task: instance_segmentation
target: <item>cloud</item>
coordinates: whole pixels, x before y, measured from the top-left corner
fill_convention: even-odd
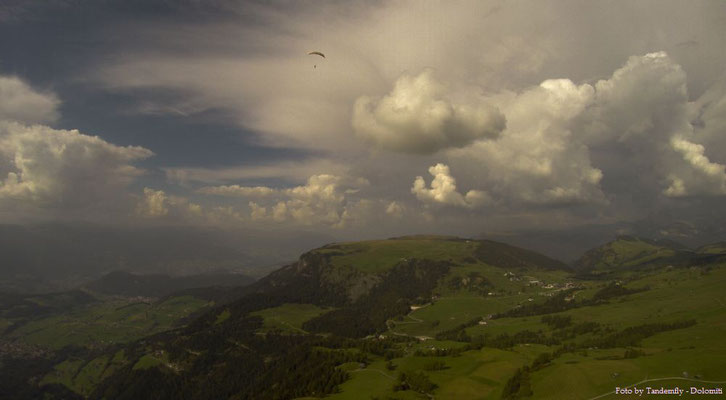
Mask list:
[[[405,121],[390,120],[390,109],[378,115],[363,112],[356,120],[364,125],[363,136],[380,139],[382,147],[411,152],[432,152],[435,147],[460,146],[476,138],[496,136],[505,120],[476,96],[460,97],[460,86],[471,92],[502,88],[511,82],[539,74],[544,63],[561,55],[550,52],[550,39],[521,16],[522,7],[489,2],[464,1],[453,4],[419,5],[391,2],[348,4],[324,1],[313,6],[283,7],[274,3],[261,6],[241,5],[237,12],[260,23],[241,23],[227,18],[216,23],[180,21],[135,21],[124,28],[146,38],[144,43],[129,42],[109,50],[112,54],[83,73],[84,79],[91,79],[111,91],[124,93],[138,89],[171,90],[182,94],[175,98],[145,99],[138,104],[139,113],[195,114],[207,110],[225,110],[230,121],[256,133],[260,142],[268,145],[321,149],[349,153],[360,152],[358,141],[350,132],[354,102],[365,94],[381,94],[391,91],[391,81],[405,89],[406,71],[420,71],[431,66],[452,88],[443,87],[437,82],[421,94],[420,111],[444,102],[451,115],[431,122],[444,126],[428,126],[431,137],[417,149],[397,142],[409,137],[406,131],[389,138],[391,130],[412,129],[411,112]],[[323,62],[306,54],[312,48],[321,50],[327,55]],[[373,106],[380,99],[369,97],[362,105]],[[252,39],[230,41],[230,37]]]
[[[15,77],[0,76],[0,120],[7,121],[14,121],[27,124],[42,123],[49,123],[55,121],[58,117],[57,108],[60,102],[54,94],[50,93],[40,93],[34,90],[24,82]]]
[[[247,187],[236,185],[226,185],[228,186],[205,187],[199,189],[198,192],[203,194],[228,196],[251,197],[263,197],[272,196],[278,193],[276,190],[268,187],[261,186],[251,187]]]
[[[712,16],[723,15],[725,4],[648,1],[623,4],[475,1],[445,3],[364,2],[352,3],[329,1],[296,4],[228,2],[230,14],[204,13],[205,18],[137,18],[136,9],[125,15],[114,14],[114,28],[87,33],[110,45],[78,64],[76,81],[138,102],[130,107],[140,114],[195,123],[214,114],[214,123],[240,126],[244,140],[254,140],[254,146],[279,146],[273,154],[297,160],[304,153],[307,159],[259,165],[225,154],[213,165],[190,159],[189,166],[164,167],[168,182],[182,184],[156,197],[158,220],[175,216],[170,193],[183,193],[200,189],[202,211],[212,213],[213,204],[234,204],[230,210],[262,224],[351,224],[371,210],[382,220],[401,215],[394,223],[403,230],[418,223],[422,214],[453,218],[442,226],[474,232],[497,222],[503,227],[532,224],[574,226],[585,218],[625,220],[669,210],[676,214],[703,198],[722,194],[721,168],[726,162],[724,89],[714,84],[722,73],[726,54],[720,48],[726,25]],[[333,181],[309,182],[310,176],[362,176],[371,180],[370,187]],[[51,124],[53,107],[46,105],[40,114],[15,118]],[[416,180],[411,194],[411,180],[439,162],[451,170]],[[306,56],[309,50],[321,50],[328,56],[324,61]],[[15,167],[5,157],[2,181]],[[368,219],[369,234],[381,228],[376,219]],[[698,46],[678,46],[692,40]],[[331,187],[328,198],[319,194]]]
[[[152,105],[153,99],[144,99],[138,110],[187,114],[210,109],[228,109],[234,122],[259,132],[266,143],[343,149],[352,143],[347,135],[340,135],[350,125],[352,102],[362,94],[385,93],[402,73],[432,67],[449,82],[465,83],[489,91],[525,88],[550,77],[567,77],[578,82],[609,74],[626,57],[660,48],[668,49],[700,73],[691,78],[699,83],[721,72],[726,56],[719,52],[718,39],[724,36],[726,27],[712,15],[722,15],[724,5],[702,4],[696,7],[676,2],[648,2],[609,7],[596,3],[579,4],[544,2],[534,4],[494,1],[465,1],[436,4],[392,2],[341,3],[333,0],[293,6],[273,2],[253,5],[246,2],[223,8],[224,17],[214,23],[206,19],[135,20],[118,26],[146,39],[122,41],[114,34],[109,62],[91,64],[79,74],[99,80],[110,89],[121,91],[136,88],[167,88],[184,92],[179,98],[157,100],[160,104]],[[306,55],[312,48],[323,50],[328,57],[323,63]],[[675,44],[695,39],[702,44],[698,49],[679,49]],[[573,16],[566,24],[559,23],[564,15]],[[676,14],[682,23],[669,23]],[[207,3],[199,8],[219,8]],[[230,36],[249,40],[229,40]]]
[[[305,49],[308,44],[302,37],[288,37],[287,33],[267,31],[263,33],[250,26],[242,27],[238,24],[220,24],[215,27],[189,25],[185,27],[157,25],[153,28],[146,27],[148,35],[162,41],[182,35],[201,48],[216,48],[220,53],[210,53],[205,50],[203,56],[189,58],[186,54],[160,50],[152,56],[126,58],[126,54],[119,56],[118,62],[102,66],[89,76],[95,76],[108,91],[125,93],[140,89],[167,89],[183,94],[173,98],[147,99],[137,105],[137,111],[142,114],[153,114],[192,115],[214,110],[226,118],[224,122],[240,126],[255,133],[257,142],[270,146],[337,150],[341,151],[352,148],[354,141],[353,135],[341,135],[342,129],[349,126],[351,101],[366,87],[377,87],[375,79],[355,55],[344,49],[338,49],[315,69]],[[257,45],[268,48],[263,52],[237,48],[243,41],[225,46],[220,43],[231,43],[228,37],[256,37]],[[205,39],[211,39],[216,44],[204,43]]]
[[[598,80],[595,84],[577,84],[568,79],[552,79],[518,93],[504,91],[490,97],[489,101],[498,106],[507,117],[507,127],[498,140],[477,142],[462,149],[451,149],[445,154],[464,176],[477,177],[468,181],[474,187],[486,187],[489,194],[510,204],[580,204],[605,205],[620,199],[634,200],[641,206],[652,205],[659,198],[725,194],[723,165],[713,161],[706,155],[708,148],[697,142],[698,137],[714,136],[702,132],[692,123],[695,115],[706,115],[715,126],[719,125],[718,119],[700,110],[699,102],[689,101],[686,74],[664,51],[631,57],[607,79]],[[710,95],[714,100],[700,102],[718,108],[718,96]]]
[[[683,155],[684,160],[694,167],[698,171],[708,176],[720,177],[724,177],[724,166],[716,163],[711,163],[708,158],[703,155],[705,150],[704,146],[690,142],[687,140],[676,137],[671,139],[671,144],[674,149]]]
[[[182,196],[169,195],[165,191],[144,187],[142,196],[138,199],[135,210],[135,215],[143,219],[161,221],[168,223],[179,223],[222,226],[235,226],[249,220],[240,211],[233,207],[211,206],[204,206],[193,202]]]
[[[596,94],[593,106],[584,117],[590,121],[586,134],[586,142],[591,145],[597,145],[603,142],[614,141],[620,143],[641,144],[664,140],[668,141],[673,134],[691,129],[689,115],[687,85],[685,71],[663,51],[638,56],[631,56],[624,65],[614,71],[610,79],[598,81],[595,86]]]
[[[491,199],[487,193],[477,190],[471,190],[464,195],[458,192],[456,188],[456,180],[452,177],[448,166],[440,163],[429,168],[429,172],[434,178],[431,183],[431,188],[428,189],[422,176],[417,176],[410,191],[420,200],[426,203],[446,205],[470,208],[478,207],[490,203]]]
[[[360,206],[362,200],[352,200],[351,196],[357,194],[360,188],[369,185],[365,179],[352,179],[329,174],[310,175],[305,185],[279,189],[261,186],[249,187],[234,185],[201,188],[200,192],[204,194],[252,198],[272,198],[264,204],[254,200],[248,203],[251,219],[257,221],[287,222],[305,225],[320,225],[336,227],[346,226],[353,219],[354,209]]]
[[[313,159],[298,161],[286,160],[269,164],[249,165],[221,168],[187,167],[163,167],[167,180],[172,183],[183,185],[188,185],[196,183],[213,184],[221,184],[226,182],[253,179],[280,179],[292,182],[301,182],[313,175],[323,174],[329,171],[336,171],[340,174],[346,173],[351,166],[344,163],[340,163],[325,159]]]
[[[705,127],[694,131],[691,98],[700,96],[721,73],[726,54],[717,50],[726,26],[708,16],[722,14],[724,5],[706,4],[697,7],[676,3],[641,3],[610,7],[592,3],[578,4],[462,1],[450,4],[360,3],[321,2],[313,7],[280,7],[274,4],[242,10],[261,24],[163,22],[133,24],[134,33],[141,29],[148,41],[114,48],[113,64],[94,64],[91,76],[111,91],[163,88],[184,94],[159,100],[158,112],[193,114],[207,109],[226,110],[232,122],[255,131],[261,144],[315,149],[315,155],[377,181],[366,193],[380,199],[403,201],[408,195],[410,179],[438,162],[451,166],[460,187],[487,192],[502,213],[520,213],[527,209],[550,210],[556,206],[592,206],[613,215],[633,215],[664,199],[675,177],[686,183],[703,175],[670,145],[673,136],[704,146],[703,154],[711,163],[724,164],[719,115],[723,115],[715,95],[700,115]],[[294,168],[253,169],[168,168],[169,179],[213,185],[232,185],[253,173],[272,180],[278,175],[288,182],[299,182],[310,176],[333,172],[342,175],[336,167],[299,172]],[[507,125],[482,136],[476,122],[485,121],[474,110],[497,110]],[[306,54],[311,49],[323,50],[328,58],[315,69]],[[703,184],[683,186],[688,196],[705,193]],[[392,113],[395,101],[408,105],[402,112]],[[576,16],[567,24],[557,24],[564,14]],[[699,46],[675,46],[687,40],[697,40]],[[227,41],[227,37],[255,38],[249,41]],[[667,23],[677,14],[682,24]],[[457,123],[462,129],[446,130]],[[390,150],[370,153],[370,148]]]
[[[694,136],[699,142],[704,144],[706,148],[711,150],[711,156],[720,157],[720,162],[726,162],[726,135],[722,133],[726,132],[726,76],[724,76],[706,91],[693,105],[697,111],[697,115],[693,121],[695,130]]]
[[[506,125],[504,116],[495,108],[478,99],[468,102],[457,102],[452,99],[448,88],[434,78],[432,70],[426,70],[415,76],[404,74],[396,82],[392,91],[381,98],[362,96],[355,101],[352,124],[357,135],[374,146],[397,152],[430,154],[451,147],[463,147],[478,139],[495,139]]]
[[[85,219],[104,218],[126,214],[132,199],[127,187],[145,172],[133,164],[154,155],[149,149],[136,146],[117,146],[98,137],[83,134],[76,130],[55,129],[46,125],[58,119],[57,109],[61,102],[54,94],[37,92],[26,83],[17,78],[0,76],[0,212],[13,214],[17,218],[81,218]]]
[[[42,125],[27,126],[14,122],[0,122],[0,174],[5,177],[0,182],[0,204],[10,204],[48,208],[66,208],[101,207],[117,204],[120,199],[125,197],[127,186],[144,172],[132,163],[149,157],[154,154],[146,148],[132,146],[124,147],[111,144],[97,137],[82,134],[75,130],[58,130]]]
[[[148,188],[144,188],[142,200],[138,204],[136,210],[137,214],[150,217],[168,216],[170,207],[169,200],[164,192],[160,190],[155,190]]]
[[[588,149],[577,136],[572,127],[573,121],[591,104],[594,93],[592,86],[585,84],[578,86],[568,79],[545,80],[538,86],[526,90],[521,93],[503,92],[491,98],[507,116],[508,124],[500,139],[495,141],[481,141],[463,149],[450,151],[448,157],[468,175],[481,177],[472,183],[476,187],[490,187],[491,194],[506,201],[524,204],[565,204],[600,201],[605,197],[598,186],[603,172],[592,166]]]
[[[682,197],[722,194],[722,165],[707,156],[708,147],[697,142],[698,130],[692,123],[696,109],[719,106],[718,96],[700,106],[689,101],[685,73],[665,52],[656,52],[630,58],[607,78],[593,83],[576,83],[569,79],[550,79],[519,91],[506,90],[473,98],[506,116],[507,125],[497,138],[483,140],[468,138],[469,142],[453,145],[443,130],[425,130],[456,114],[456,107],[472,99],[437,82],[428,70],[416,76],[404,75],[387,96],[379,99],[363,99],[368,108],[363,118],[374,118],[377,111],[388,112],[398,100],[403,111],[389,118],[400,125],[388,124],[386,134],[403,133],[396,145],[376,141],[373,146],[403,151],[403,143],[419,151],[440,151],[439,156],[447,160],[428,168],[433,178],[429,187],[423,177],[417,177],[410,191],[423,204],[458,207],[473,210],[496,209],[505,213],[543,205],[585,205],[604,207],[621,198],[638,198]],[[256,219],[283,222],[309,223],[316,218],[332,226],[350,217],[353,203],[346,203],[355,188],[331,190],[336,195],[317,202],[326,206],[312,207],[312,193],[324,186],[309,182],[296,190],[309,193],[305,199],[293,197],[293,189],[230,185],[202,189],[203,193],[275,200],[255,203],[251,212]],[[373,208],[386,215],[404,215],[400,201],[389,201]],[[448,166],[453,165],[461,182],[472,190],[465,193],[457,191],[457,183]],[[419,141],[421,132],[434,132],[441,141]],[[391,195],[377,187],[372,188],[380,200]],[[366,168],[357,165],[358,173],[365,174]],[[718,121],[711,113],[700,113]]]
[[[582,115],[584,142],[596,152],[600,146],[608,150],[607,155],[612,161],[604,166],[605,176],[612,175],[619,178],[627,191],[640,193],[650,199],[661,194],[671,197],[726,194],[724,183],[726,179],[723,165],[713,162],[705,155],[706,147],[697,142],[700,135],[698,126],[693,123],[698,114],[703,115],[701,101],[691,102],[688,97],[686,72],[663,51],[630,57],[625,65],[615,71],[610,79],[597,82],[595,103]]]
[[[678,137],[671,138],[671,145],[674,150],[682,155],[683,159],[691,168],[681,176],[674,174],[669,175],[668,178],[671,182],[670,186],[663,191],[665,195],[671,197],[682,197],[692,195],[702,195],[706,194],[715,195],[726,195],[726,166],[712,162],[704,154],[705,148],[703,146]]]
[[[400,203],[396,201],[391,201],[387,206],[385,210],[386,214],[391,216],[395,218],[399,218],[402,217],[405,209],[403,205]]]

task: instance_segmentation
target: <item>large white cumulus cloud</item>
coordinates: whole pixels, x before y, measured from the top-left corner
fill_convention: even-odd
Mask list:
[[[27,203],[43,207],[82,207],[105,201],[112,202],[143,171],[132,165],[133,162],[149,157],[153,154],[150,150],[139,147],[122,147],[111,144],[97,137],[85,135],[73,130],[58,130],[42,125],[28,126],[13,122],[0,122],[0,172],[4,176],[0,182],[0,200]]]
[[[609,141],[623,142],[628,141],[635,143],[639,141],[652,142],[690,128],[688,117],[688,98],[685,71],[671,60],[665,52],[657,52],[639,56],[633,56],[607,80],[600,80],[595,84],[596,98],[592,108],[585,117],[591,127],[587,132],[586,142],[593,145]]]
[[[355,101],[352,124],[357,135],[377,147],[395,151],[411,153],[433,153],[439,150],[452,147],[463,147],[478,139],[496,138],[506,125],[504,116],[495,108],[477,98],[456,101],[452,98],[446,85],[436,80],[431,70],[426,70],[415,76],[404,74],[396,82],[392,91],[381,98],[362,96]]]
[[[725,149],[719,147],[712,131],[706,132],[693,123],[699,113],[708,117],[713,126],[719,126],[719,119],[709,110],[719,106],[720,97],[713,95],[706,108],[688,100],[686,73],[663,51],[630,58],[608,78],[593,84],[577,84],[568,79],[546,80],[538,86],[519,92],[501,92],[490,99],[507,117],[507,127],[498,140],[477,142],[462,149],[449,150],[446,155],[457,169],[470,177],[470,186],[488,191],[494,198],[526,204],[607,204],[618,197],[641,198],[647,203],[659,197],[684,197],[726,194],[726,176],[723,165],[709,158],[709,148],[698,142],[699,138],[709,139],[715,144],[711,154],[722,154]]]
[[[59,102],[55,95],[36,92],[25,83],[16,78],[0,77],[0,210],[26,210],[37,209],[56,210],[60,213],[70,210],[123,208],[125,201],[130,200],[126,188],[143,171],[135,166],[134,162],[150,157],[153,153],[148,149],[132,146],[123,147],[109,143],[98,137],[86,135],[74,130],[55,129],[43,124],[57,119],[56,108]]]
[[[451,159],[470,175],[478,176],[478,186],[491,189],[498,197],[521,203],[573,203],[603,201],[604,195],[598,186],[603,172],[592,166],[588,150],[572,129],[573,120],[592,102],[594,91],[590,85],[576,85],[568,79],[546,80],[538,86],[520,93],[506,92],[500,94],[494,99],[507,116],[508,126],[499,140],[478,142],[464,149],[450,152]]]
[[[726,194],[724,166],[711,161],[705,153],[706,149],[698,140],[693,122],[700,111],[697,102],[689,102],[686,74],[664,51],[632,57],[607,80],[601,80],[596,85],[596,98],[594,103],[581,118],[581,126],[584,136],[584,142],[597,152],[600,147],[606,148],[617,160],[612,158],[605,172],[622,178],[630,192],[644,191],[652,186],[654,192],[673,197]]]

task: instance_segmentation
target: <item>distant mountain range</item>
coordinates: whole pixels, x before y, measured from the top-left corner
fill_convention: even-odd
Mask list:
[[[0,253],[2,257],[0,268],[0,291],[55,291],[74,287],[113,271],[129,271],[143,274],[160,273],[176,276],[225,271],[239,272],[249,276],[260,277],[277,268],[296,259],[301,252],[333,240],[327,236],[310,232],[283,231],[227,230],[193,227],[151,227],[123,228],[93,225],[44,224],[31,226],[0,225]]]
[[[671,265],[676,266],[699,265],[726,260],[726,246],[723,242],[709,245],[693,250],[679,243],[668,240],[655,240],[623,235],[607,243],[587,251],[582,257],[575,262],[575,267],[580,271],[599,272],[646,267]]]
[[[116,271],[105,275],[101,278],[84,285],[85,289],[105,294],[125,296],[137,296],[158,298],[189,289],[213,287],[217,286],[224,287],[237,287],[249,285],[256,280],[252,278],[241,274],[225,273],[212,273],[175,277],[163,274],[140,275],[124,271]]]

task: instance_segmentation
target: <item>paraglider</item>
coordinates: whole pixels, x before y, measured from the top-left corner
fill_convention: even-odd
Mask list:
[[[308,55],[317,55],[323,57],[321,58],[326,58],[324,54],[322,52],[316,51],[311,51],[313,52],[309,52]],[[314,68],[316,68],[317,67],[315,63]]]

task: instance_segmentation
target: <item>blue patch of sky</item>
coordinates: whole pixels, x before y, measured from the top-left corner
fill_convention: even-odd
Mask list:
[[[190,116],[167,114],[148,115],[129,112],[138,100],[170,100],[185,94],[162,90],[147,89],[112,93],[75,80],[81,69],[94,62],[127,39],[101,34],[103,27],[140,18],[170,17],[176,20],[221,18],[215,7],[174,5],[164,1],[135,1],[85,2],[70,6],[64,2],[50,2],[43,6],[28,2],[27,12],[19,14],[18,18],[0,21],[0,74],[18,76],[38,90],[55,92],[61,100],[61,119],[52,125],[56,128],[77,129],[85,134],[96,135],[114,144],[143,146],[153,151],[156,155],[140,163],[140,166],[154,170],[145,180],[152,179],[157,182],[163,174],[157,167],[201,167],[210,168],[266,164],[281,160],[300,160],[316,155],[310,152],[296,149],[267,147],[255,143],[255,134],[230,121],[221,110],[209,110]],[[254,184],[275,183],[269,180],[257,180]]]

